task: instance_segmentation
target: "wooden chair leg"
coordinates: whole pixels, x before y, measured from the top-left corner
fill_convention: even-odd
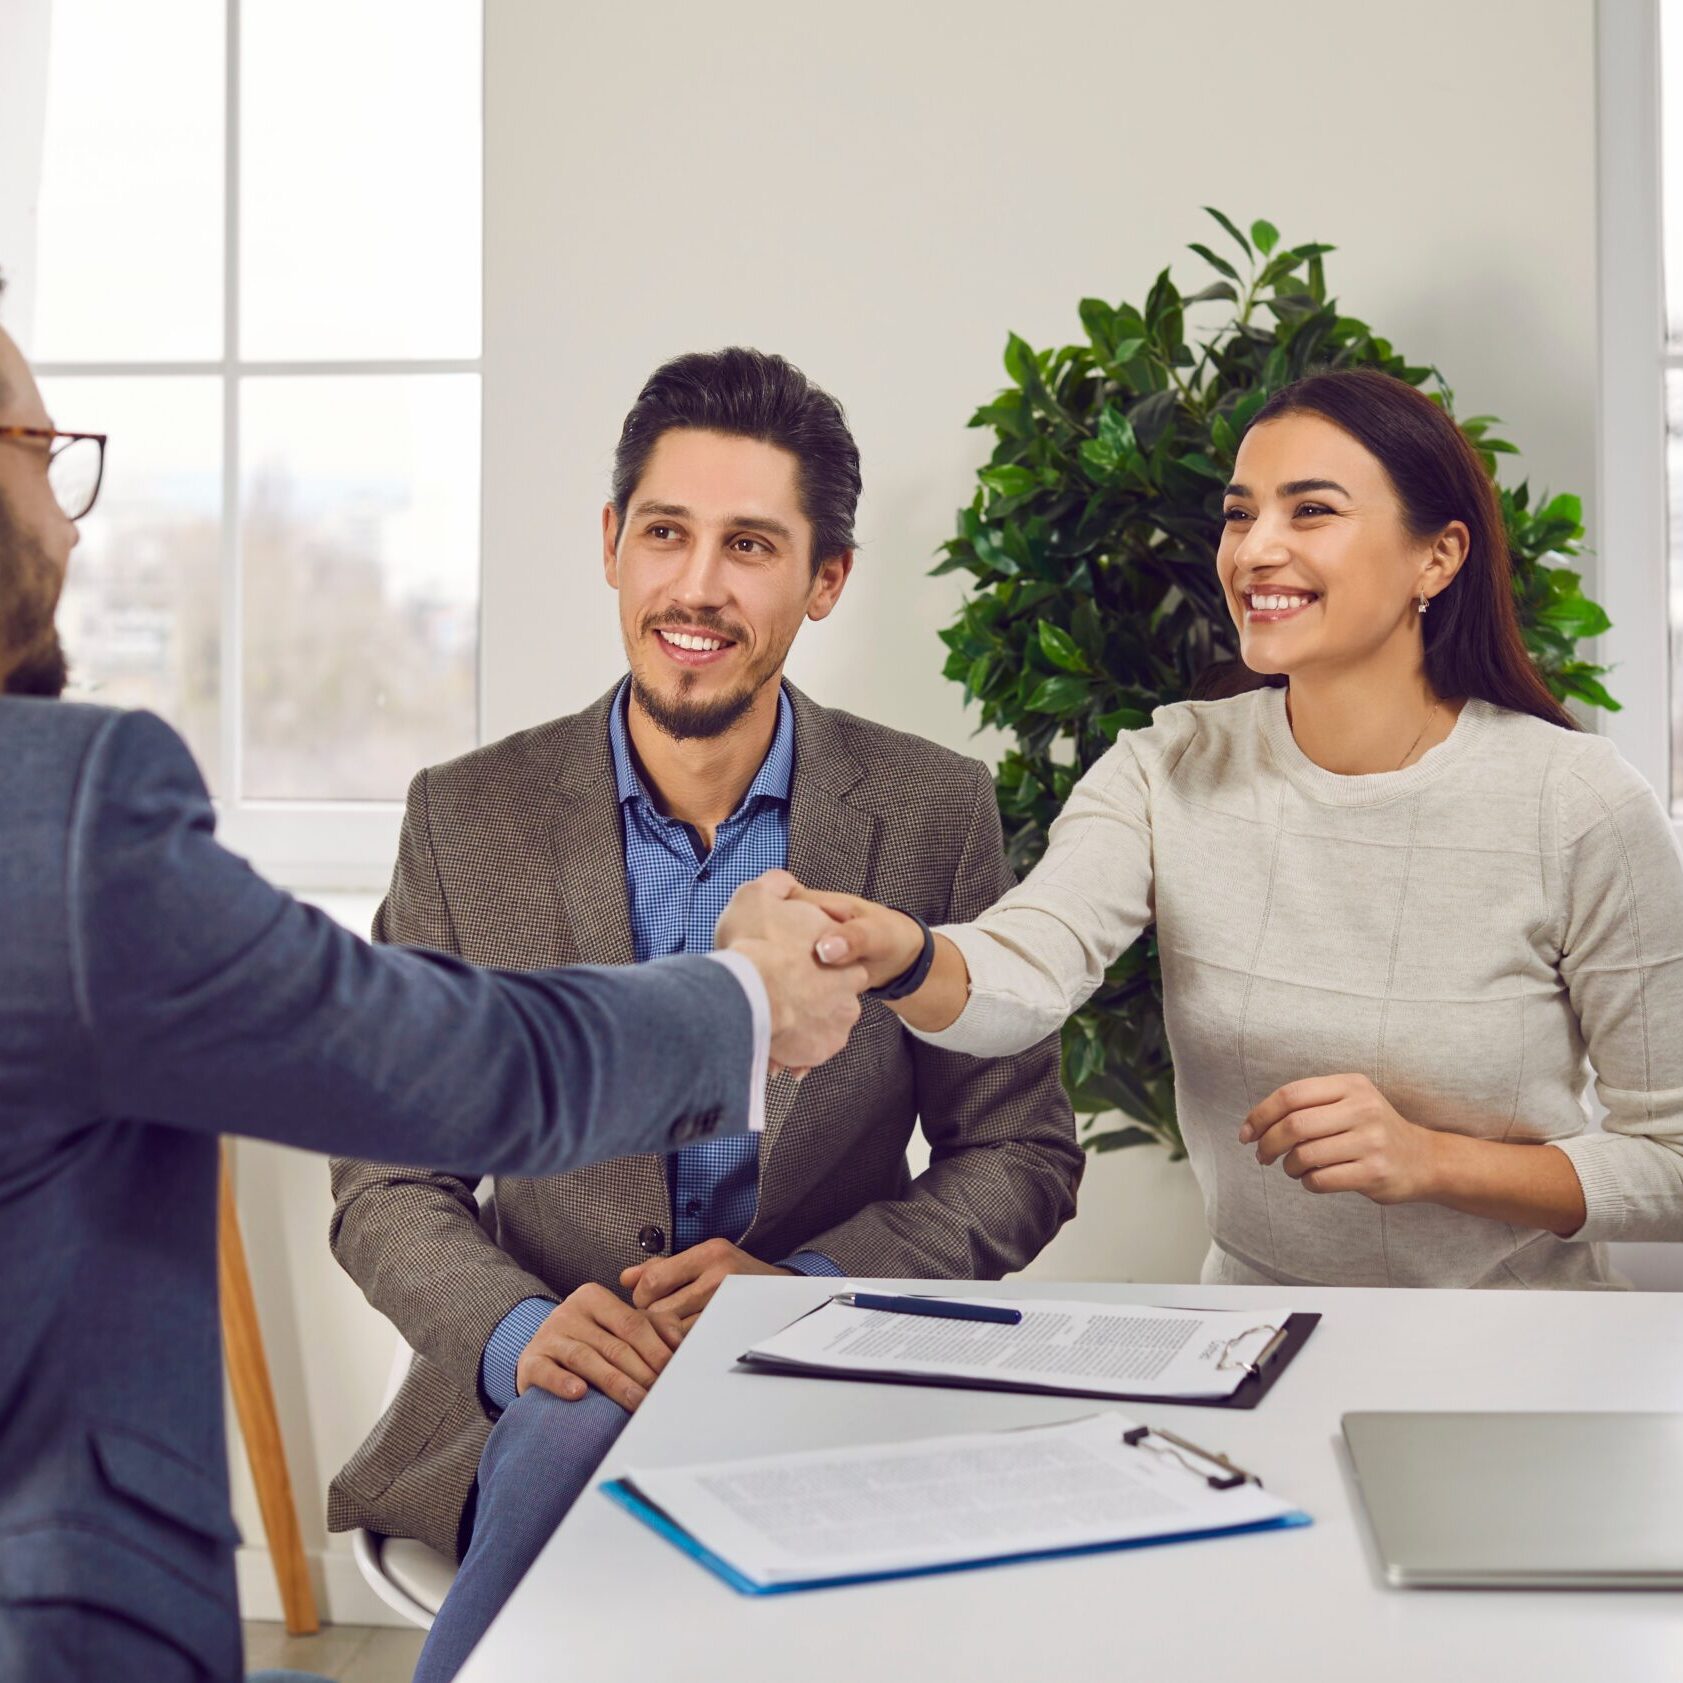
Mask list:
[[[303,1546],[232,1188],[226,1143],[221,1159],[219,1254],[222,1329],[229,1378],[280,1593],[286,1627],[290,1635],[315,1634],[320,1626]]]

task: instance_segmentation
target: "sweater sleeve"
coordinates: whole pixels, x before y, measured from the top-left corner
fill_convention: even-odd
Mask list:
[[[1560,780],[1556,809],[1562,932],[1560,969],[1586,1045],[1605,1116],[1601,1130],[1554,1142],[1571,1159],[1583,1189],[1588,1217],[1574,1238],[1587,1242],[1609,1240],[1683,1241],[1683,859],[1670,821],[1645,781],[1605,742],[1587,743]]]
[[[945,1050],[989,1057],[1021,1052],[1054,1031],[1097,990],[1110,966],[1154,918],[1151,818],[1151,783],[1176,761],[1194,729],[1188,708],[1160,708],[1148,729],[1127,733],[1080,779],[1050,830],[1046,854],[1024,881],[971,923],[940,928],[965,957],[971,989],[965,1009],[948,1028],[917,1037]]]

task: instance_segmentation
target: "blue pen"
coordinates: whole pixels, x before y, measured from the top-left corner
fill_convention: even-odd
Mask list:
[[[831,1301],[859,1308],[933,1317],[1011,1325],[1019,1324],[1022,1318],[1020,1310],[954,1300],[855,1292],[835,1295]]]

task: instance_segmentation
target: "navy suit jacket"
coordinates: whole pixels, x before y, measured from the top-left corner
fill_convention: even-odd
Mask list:
[[[723,967],[701,956],[647,966],[513,974],[478,970],[448,956],[369,946],[267,883],[213,840],[213,810],[185,745],[152,715],[0,697],[0,1622],[35,1602],[100,1608],[168,1637],[219,1679],[241,1671],[223,1423],[216,1275],[217,1135],[232,1131],[313,1149],[465,1172],[536,1176],[746,1128],[753,1020],[745,992]]]

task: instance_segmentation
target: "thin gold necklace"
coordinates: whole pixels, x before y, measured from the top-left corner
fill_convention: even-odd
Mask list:
[[[1397,770],[1401,770],[1420,743],[1427,731],[1441,704],[1441,700],[1435,700],[1420,731],[1398,764]]]

